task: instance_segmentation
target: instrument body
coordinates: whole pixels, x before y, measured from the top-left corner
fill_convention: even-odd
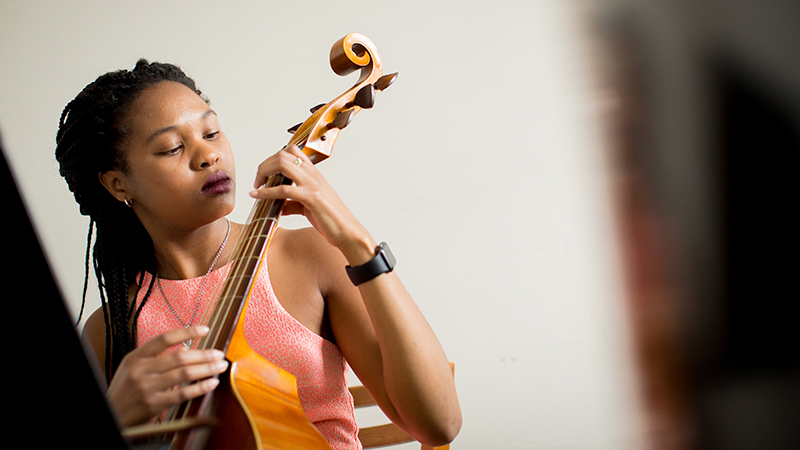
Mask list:
[[[262,267],[270,241],[274,235],[285,202],[281,200],[258,200],[241,234],[231,257],[233,264],[225,283],[218,288],[219,296],[207,319],[210,333],[194,345],[199,349],[217,349],[224,352],[230,364],[229,370],[220,377],[220,385],[211,393],[184,403],[175,408],[157,433],[171,436],[173,449],[330,449],[327,441],[305,415],[299,399],[295,377],[262,357],[250,348],[244,335],[244,319],[248,301],[258,272]],[[330,54],[331,67],[338,74],[343,76],[360,69],[361,73],[355,85],[331,102],[312,109],[312,114],[306,121],[291,129],[294,133],[288,145],[300,146],[314,164],[329,157],[339,133],[361,109],[373,107],[375,89],[383,90],[395,80],[396,74],[382,76],[381,59],[373,43],[363,35],[352,32],[335,43]],[[270,177],[267,186],[293,183],[288,177],[278,174]]]

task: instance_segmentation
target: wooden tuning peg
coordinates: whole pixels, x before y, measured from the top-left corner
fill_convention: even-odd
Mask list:
[[[377,80],[374,84],[375,89],[382,91],[387,88],[397,79],[398,73],[391,73],[393,74],[388,74],[381,77]]]
[[[354,108],[339,112],[336,117],[331,124],[327,125],[329,129],[334,128],[342,129],[346,127],[350,122],[355,112]]]
[[[325,103],[322,103],[310,108],[310,112],[313,114],[314,113],[322,107],[325,106]]]
[[[288,132],[292,134],[296,133],[302,124],[303,123],[299,123],[287,129]]]
[[[375,88],[370,84],[364,86],[359,90],[355,96],[353,101],[347,103],[345,108],[349,108],[355,105],[360,107],[364,109],[369,109],[373,107],[375,100]]]

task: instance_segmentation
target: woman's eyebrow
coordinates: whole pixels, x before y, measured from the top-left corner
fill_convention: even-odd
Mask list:
[[[171,126],[164,127],[157,130],[147,138],[146,143],[150,142],[159,136],[165,133],[176,130],[178,127],[178,125],[169,125]],[[213,109],[209,109],[203,113],[199,118],[200,122],[204,120],[211,115],[215,115],[216,117],[216,113]]]

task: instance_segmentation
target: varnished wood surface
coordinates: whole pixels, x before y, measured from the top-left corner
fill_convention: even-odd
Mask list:
[[[297,391],[296,380],[294,376],[265,359],[251,349],[247,343],[244,334],[244,321],[245,305],[227,352],[228,358],[233,364],[231,371],[234,391],[239,401],[246,405],[247,420],[253,430],[257,430],[261,448],[268,449],[287,449],[330,450],[329,445],[324,437],[305,415]]]

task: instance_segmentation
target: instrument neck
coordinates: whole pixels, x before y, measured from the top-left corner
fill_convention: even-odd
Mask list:
[[[240,235],[231,257],[231,269],[224,283],[217,288],[219,294],[207,322],[211,332],[197,346],[202,349],[215,349],[226,351],[231,336],[262,261],[277,228],[285,201],[280,199],[257,200],[249,218]],[[292,180],[282,175],[278,174],[270,177],[265,185],[267,187],[292,184]]]

